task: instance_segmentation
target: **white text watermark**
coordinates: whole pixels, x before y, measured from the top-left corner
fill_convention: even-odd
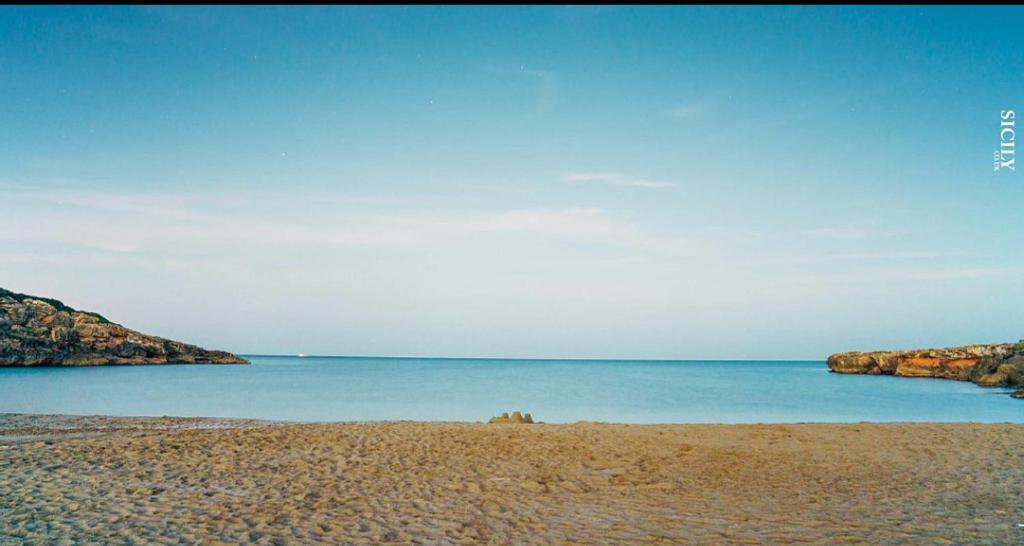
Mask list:
[[[1015,110],[1000,110],[999,139],[999,148],[993,152],[993,165],[994,171],[1006,170],[1015,171],[1015,139],[1016,135],[1015,126]]]

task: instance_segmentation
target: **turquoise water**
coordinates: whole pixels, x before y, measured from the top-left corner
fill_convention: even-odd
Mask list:
[[[0,412],[238,417],[303,421],[436,420],[481,421],[503,411],[524,410],[547,422],[590,420],[634,423],[697,422],[745,423],[776,422],[938,421],[1024,422],[1024,401],[1010,399],[1005,389],[984,389],[967,382],[830,374],[823,362],[735,361],[622,361],[449,359],[251,356],[252,366],[176,365],[166,366],[0,369]]]

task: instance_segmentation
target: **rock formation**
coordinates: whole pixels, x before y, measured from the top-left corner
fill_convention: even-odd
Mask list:
[[[111,322],[99,314],[76,310],[56,300],[16,293],[0,288],[0,366],[82,366],[112,364],[156,364],[179,363],[246,364],[246,360],[227,352],[206,350],[196,346],[140,333]]]
[[[979,385],[988,387],[1001,386],[1006,387],[1024,385],[1024,340],[1015,344],[972,345],[961,347],[938,349],[923,349],[904,351],[856,352],[833,354],[826,361],[831,370],[838,373],[881,374],[914,377],[930,377],[971,381]]]
[[[533,424],[534,422],[530,413],[522,414],[518,411],[514,411],[510,417],[508,413],[503,413],[499,416],[493,417],[487,422],[490,424]]]

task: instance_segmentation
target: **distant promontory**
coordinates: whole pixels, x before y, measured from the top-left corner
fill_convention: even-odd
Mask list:
[[[208,350],[192,345],[140,333],[112,322],[97,313],[76,310],[55,299],[20,294],[0,288],[0,366],[9,367],[34,366],[74,366],[156,364],[248,364],[246,360],[228,352]]]
[[[1024,340],[1017,343],[985,344],[950,348],[897,351],[853,352],[832,354],[826,362],[832,371],[840,373],[863,374],[880,374],[913,377],[928,377],[970,381],[985,387],[1024,387]],[[1023,389],[1014,393],[1015,398],[1023,396]]]

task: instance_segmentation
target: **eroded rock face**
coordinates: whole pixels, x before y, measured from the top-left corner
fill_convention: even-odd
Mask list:
[[[826,361],[831,370],[838,373],[881,374],[915,377],[930,377],[971,381],[982,386],[1007,386],[1024,385],[1024,341],[1014,344],[971,345],[963,347],[901,351],[857,352],[833,354]]]
[[[73,309],[56,300],[14,293],[0,288],[0,366],[80,366],[114,364],[214,363],[219,364],[245,364],[246,360],[224,351],[211,351],[192,345],[140,333],[109,321],[100,315]]]

